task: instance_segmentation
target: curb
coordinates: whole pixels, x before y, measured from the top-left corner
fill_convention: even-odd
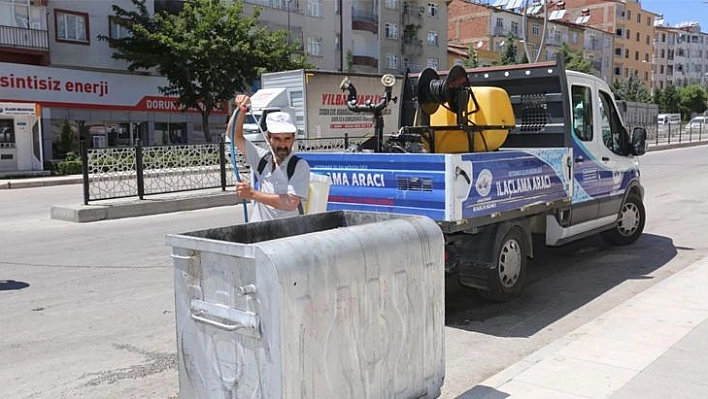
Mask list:
[[[105,205],[92,204],[88,205],[77,205],[51,206],[50,219],[80,223],[161,214],[226,206],[241,204],[241,200],[232,192],[223,192],[223,193],[177,198],[150,199]]]
[[[65,177],[35,178],[0,180],[0,189],[11,189],[30,188],[50,186],[61,185],[82,184],[84,179],[80,176],[67,176]]]

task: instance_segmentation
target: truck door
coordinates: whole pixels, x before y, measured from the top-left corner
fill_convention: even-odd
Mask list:
[[[633,156],[629,155],[629,137],[626,129],[623,125],[610,93],[601,89],[598,92],[598,101],[599,109],[598,116],[601,133],[602,146],[598,146],[598,155],[600,163],[600,185],[601,191],[598,196],[599,202],[599,217],[609,216],[618,213],[624,197],[624,193],[632,178],[632,174],[637,168]]]
[[[592,81],[585,82],[584,79],[576,79],[571,87],[573,158],[574,189],[572,203],[571,225],[597,219],[598,213],[598,203],[596,198],[600,190],[599,173],[598,166],[594,159],[593,145],[595,140],[594,117],[595,110],[593,98],[594,85]]]

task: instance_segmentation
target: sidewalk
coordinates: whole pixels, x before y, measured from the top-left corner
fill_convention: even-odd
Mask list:
[[[571,333],[539,350],[461,395],[461,399],[483,398],[496,399],[512,397],[527,398],[708,398],[708,289],[708,257],[689,266]]]

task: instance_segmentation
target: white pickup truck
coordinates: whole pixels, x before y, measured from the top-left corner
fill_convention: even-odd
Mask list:
[[[389,97],[398,95],[401,119],[399,132],[361,152],[319,153],[300,153],[309,162],[312,172],[329,175],[332,180],[328,209],[425,215],[437,221],[446,238],[446,271],[458,276],[460,283],[474,288],[489,299],[503,301],[521,292],[526,275],[527,259],[533,256],[532,240],[541,232],[547,245],[556,246],[597,233],[614,245],[632,244],[642,233],[646,218],[637,157],[645,152],[646,131],[640,127],[628,132],[624,126],[609,87],[605,82],[593,76],[565,70],[553,62],[465,70],[458,67],[439,75],[435,71],[407,76],[401,92],[388,93]],[[351,109],[366,107],[353,98],[346,105]]]

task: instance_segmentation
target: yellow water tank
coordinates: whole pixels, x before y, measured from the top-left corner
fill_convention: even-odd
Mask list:
[[[470,123],[481,127],[488,126],[508,126],[513,127],[515,123],[514,112],[507,92],[501,88],[495,87],[480,86],[471,88],[476,98],[479,109],[468,115]],[[468,135],[463,130],[455,129],[454,130],[434,131],[434,153],[453,153],[470,152]],[[479,132],[474,132],[474,152],[496,151],[505,141],[508,134],[508,129],[499,129],[491,130],[487,129]],[[457,125],[457,119],[456,114],[441,106],[435,113],[430,116],[430,126],[446,126]],[[475,105],[470,97],[467,106],[468,112],[475,111]]]

